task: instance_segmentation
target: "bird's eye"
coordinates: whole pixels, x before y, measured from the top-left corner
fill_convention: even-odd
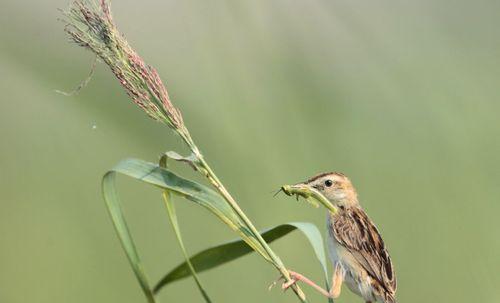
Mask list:
[[[333,185],[333,181],[328,179],[328,181],[327,179],[324,183],[326,187],[331,187]]]

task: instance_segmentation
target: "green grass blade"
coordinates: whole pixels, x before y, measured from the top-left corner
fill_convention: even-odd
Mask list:
[[[180,229],[177,218],[175,207],[170,194],[166,189],[163,193],[163,197],[166,208],[173,228],[178,242],[182,252],[186,260],[187,265],[190,271],[190,272],[194,279],[200,292],[207,303],[211,303],[211,300],[208,295],[201,283],[201,282],[195,270],[190,261],[189,256],[186,249],[181,236]]]
[[[323,270],[325,281],[327,291],[330,288],[329,283],[329,279],[326,259],[325,252],[323,245],[323,239],[321,234],[315,225],[308,223],[293,223],[297,225],[300,225],[300,229],[306,236],[310,243],[321,266]],[[329,303],[333,303],[333,298],[327,298]]]
[[[123,174],[146,183],[177,194],[195,203],[204,207],[215,215],[229,227],[238,233],[240,237],[263,256],[266,260],[270,261],[270,258],[251,232],[227,203],[218,193],[203,185],[180,177],[170,171],[160,167],[155,164],[138,159],[127,159],[120,162],[112,171]]]
[[[191,273],[200,292],[207,303],[211,303],[211,300],[208,295],[201,283],[201,282],[189,259],[189,256],[186,249],[182,238],[175,208],[170,191],[164,190],[162,195],[172,227],[173,227],[177,240],[183,254]],[[178,156],[178,154],[173,152],[169,152],[160,158],[159,166],[166,169],[168,166],[168,161],[169,157],[171,158],[173,157],[169,155]],[[178,159],[172,158],[176,161]]]
[[[246,255],[254,251],[244,241],[238,239],[215,246],[202,251],[194,255],[190,259],[192,265],[197,272],[205,271],[221,265]],[[311,223],[295,222],[282,224],[266,230],[261,233],[266,242],[270,243],[284,236],[297,229],[303,233],[309,241],[320,263],[322,268],[325,273],[325,277],[327,277],[326,257],[325,256],[323,241],[320,233],[315,225]],[[173,282],[187,277],[191,275],[188,264],[183,262],[163,277],[154,288],[154,293],[158,293],[163,287]]]
[[[142,266],[139,256],[128,227],[125,220],[118,195],[116,190],[115,181],[115,173],[111,171],[105,174],[102,181],[102,192],[110,215],[116,231],[127,256],[131,266],[149,303],[153,303],[157,302],[152,291],[145,273]]]
[[[319,262],[323,270],[326,280],[328,280],[328,275],[327,264],[323,240],[322,236],[315,224],[304,222],[293,222],[291,223],[286,223],[293,225],[298,229],[305,235],[314,251],[315,255]]]
[[[184,179],[171,172],[152,163],[137,159],[123,160],[103,177],[103,193],[116,230],[139,282],[150,303],[155,302],[154,294],[160,290],[164,285],[191,275],[188,263],[184,262],[164,277],[152,291],[142,267],[137,251],[123,216],[115,186],[115,174],[119,173],[179,195],[195,203],[204,207],[214,214],[229,227],[238,233],[241,238],[237,240],[217,246],[199,253],[190,258],[194,270],[199,272],[213,268],[245,255],[255,250],[261,254],[266,260],[270,261],[269,257],[251,233],[222,197],[209,188],[195,182]],[[286,235],[296,229],[301,230],[309,241],[326,275],[326,260],[321,235],[315,226],[309,223],[288,223],[271,228],[261,234],[267,242],[271,242]]]
[[[179,195],[195,203],[204,207],[214,214],[224,223],[229,227],[238,233],[241,238],[253,249],[261,254],[266,260],[270,261],[270,258],[251,232],[247,228],[222,197],[212,190],[205,186],[182,178],[171,172],[152,163],[137,159],[128,159],[121,162],[111,170],[104,175],[102,182],[102,189],[105,201],[116,231],[132,268],[149,303],[153,303],[157,302],[144,271],[136,248],[126,223],[120,203],[116,188],[115,182],[116,174],[119,173]]]

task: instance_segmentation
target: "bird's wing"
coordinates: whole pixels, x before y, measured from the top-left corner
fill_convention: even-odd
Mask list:
[[[390,293],[394,294],[397,286],[396,279],[391,259],[382,239],[377,229],[362,209],[355,207],[340,210],[336,215],[331,228],[333,232],[335,239],[350,252],[359,263],[373,278],[377,280],[384,289]]]

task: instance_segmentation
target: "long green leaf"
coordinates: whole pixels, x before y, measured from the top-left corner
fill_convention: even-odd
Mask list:
[[[122,161],[116,166],[105,174],[102,181],[102,191],[110,215],[116,231],[132,268],[149,303],[155,303],[156,301],[154,294],[143,269],[141,261],[128,227],[125,220],[115,184],[116,174],[119,173],[158,187],[164,190],[168,190],[202,206],[209,210],[228,226],[239,234],[242,239],[250,246],[261,254],[266,260],[270,261],[270,258],[262,247],[256,240],[252,233],[246,228],[239,218],[221,197],[216,193],[207,187],[180,177],[171,172],[152,163],[137,159],[127,159]]]
[[[244,241],[238,239],[215,246],[202,251],[194,255],[189,259],[196,272],[202,272],[208,270],[226,263],[246,255],[254,251]],[[284,236],[297,229],[303,233],[309,241],[322,268],[325,274],[325,278],[328,279],[326,260],[322,237],[316,226],[311,223],[295,222],[282,224],[266,230],[261,233],[266,242],[270,243]],[[164,286],[176,281],[187,277],[191,275],[188,264],[183,262],[163,277],[154,288],[154,293],[158,293]]]
[[[172,196],[168,190],[163,190],[163,198],[171,224],[174,230],[177,240],[190,271],[201,294],[207,303],[211,303],[211,299],[209,298],[208,294],[204,288],[196,272],[189,259],[189,256],[185,247],[180,230],[180,228],[177,217],[175,206],[172,200]],[[162,156],[159,162],[159,166],[163,168],[167,168],[167,163],[168,155]]]
[[[202,285],[200,280],[194,268],[189,259],[189,257],[181,236],[180,229],[177,218],[177,213],[176,215],[175,207],[171,198],[171,196],[166,189],[163,193],[164,200],[170,220],[180,247],[183,254],[186,260],[187,265],[190,271],[190,273],[193,277],[198,288],[203,297],[207,303],[211,303],[211,300],[208,295],[206,291]]]
[[[180,177],[168,170],[162,168],[155,164],[138,159],[127,159],[122,161],[111,170],[114,172],[119,173],[158,187],[164,189],[168,190],[202,206],[214,214],[229,227],[238,233],[240,237],[263,256],[266,260],[271,261],[266,252],[258,242],[253,234],[245,225],[237,215],[221,196],[209,188],[200,184]]]
[[[105,174],[102,181],[102,190],[107,207],[115,228],[132,268],[149,303],[155,303],[156,301],[143,268],[139,256],[123,214],[115,185],[115,173],[111,171]]]
[[[162,286],[190,275],[186,261],[168,275],[152,290],[142,267],[140,259],[127,226],[121,208],[115,185],[115,174],[119,173],[172,192],[200,205],[209,210],[228,226],[240,235],[241,239],[221,245],[227,252],[222,254],[218,251],[218,246],[199,253],[191,258],[194,269],[199,272],[218,266],[247,254],[255,250],[270,262],[269,257],[252,234],[228,205],[217,193],[205,186],[182,178],[171,172],[152,163],[137,159],[128,159],[121,162],[105,175],[103,179],[103,192],[112,220],[134,272],[149,302],[154,303],[155,299],[154,295]],[[326,263],[321,235],[315,226],[309,223],[288,223],[273,228],[262,233],[265,240],[271,242],[287,234],[296,229],[299,229],[307,236],[326,275]],[[212,261],[204,264],[205,257]]]

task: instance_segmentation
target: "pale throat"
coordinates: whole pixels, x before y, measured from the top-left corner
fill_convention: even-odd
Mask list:
[[[341,207],[346,207],[359,206],[357,195],[355,192],[346,192],[342,194],[337,196],[333,199],[328,199],[331,201],[334,206]]]

